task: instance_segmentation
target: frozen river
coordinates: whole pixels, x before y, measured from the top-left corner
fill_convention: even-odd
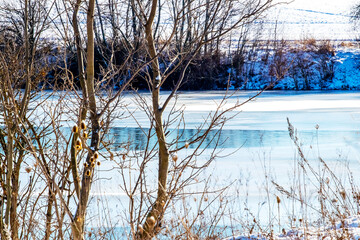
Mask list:
[[[328,165],[347,190],[351,190],[348,182],[350,169],[354,177],[360,175],[360,92],[318,91],[268,91],[226,116],[232,117],[224,126],[220,139],[223,143],[219,148],[219,155],[212,163],[195,181],[200,183],[189,186],[184,192],[202,192],[204,186],[201,180],[210,178],[210,190],[216,190],[232,184],[225,193],[231,217],[224,218],[220,225],[242,225],[244,220],[251,222],[253,216],[257,217],[265,227],[269,222],[278,220],[276,195],[282,198],[281,225],[287,227],[289,216],[304,217],[304,209],[279,193],[271,182],[274,181],[288,190],[301,191],[310,202],[317,199],[317,184],[310,171],[304,177],[297,164],[300,159],[295,147],[289,136],[287,117],[298,131],[298,138],[305,156],[311,166],[317,171],[322,169],[319,159],[320,156]],[[117,157],[113,161],[102,159],[102,163],[95,173],[95,181],[91,189],[92,195],[88,211],[89,227],[114,226],[126,226],[129,205],[128,198],[123,190],[123,179],[116,161],[122,163],[122,157]],[[122,154],[125,149],[120,145],[129,142],[131,151],[142,151],[147,140],[143,132],[149,130],[149,121],[147,115],[136,103],[135,96],[131,93],[125,93],[122,102],[126,107],[118,110],[121,117],[112,122],[110,134],[114,144],[108,146],[114,152]],[[184,122],[181,141],[188,141],[210,112],[215,111],[224,95],[225,91],[206,91],[202,92],[184,92],[179,94],[176,107],[184,110]],[[239,91],[226,101],[225,108],[233,106],[237,101],[242,102],[257,93],[253,91]],[[148,190],[157,186],[157,160],[150,163],[147,173]],[[191,154],[197,145],[193,145],[178,152],[178,162]],[[197,157],[198,162],[209,161],[209,155],[214,145],[210,143],[202,155]],[[168,128],[167,141],[171,142],[176,136],[172,131],[173,125]],[[151,103],[150,94],[142,91],[140,95],[145,102]],[[65,120],[69,125],[64,127],[64,132],[70,134],[70,127],[74,124],[74,120]],[[200,201],[190,200],[186,203],[195,210]],[[162,92],[161,101],[165,99],[168,92]],[[138,171],[135,164],[131,170],[134,174]],[[123,176],[127,178],[130,170],[126,169]],[[164,112],[164,120],[169,115],[169,110]],[[40,111],[35,121],[42,120]],[[209,200],[213,200],[215,195],[208,194]],[[57,102],[57,96],[47,100]],[[152,139],[149,145],[155,145],[156,140]],[[212,131],[208,136],[213,137],[216,132]],[[358,184],[359,179],[355,177],[354,182]],[[171,101],[168,110],[173,105]],[[68,99],[73,99],[71,94]],[[305,215],[311,215],[310,211]]]
[[[358,130],[360,126],[360,96],[358,92],[326,91],[305,91],[301,92],[291,91],[269,91],[263,93],[253,101],[236,110],[242,112],[236,118],[228,122],[225,128],[235,130],[248,130],[283,131],[287,129],[286,117],[289,117],[292,123],[300,130],[308,131],[313,130],[316,124],[320,125],[322,130],[333,131],[348,131]],[[222,98],[224,92],[220,91],[206,91],[202,92],[188,92],[180,93],[178,101],[178,106],[185,105],[185,117],[187,124],[187,129],[196,128],[202,120],[210,111],[214,111]],[[230,106],[238,100],[243,101],[254,95],[257,92],[247,91],[240,91],[227,101]],[[136,117],[140,124],[144,126],[148,125],[144,113],[136,112]],[[125,127],[137,127],[136,122],[130,121],[120,123]],[[125,96],[125,103],[132,103],[132,95],[129,94]],[[148,96],[145,92],[143,95]]]
[[[276,190],[268,181],[273,180],[285,187],[290,187],[290,182],[294,180],[294,167],[298,158],[294,145],[289,137],[287,119],[297,128],[299,139],[302,144],[305,155],[311,164],[318,167],[318,157],[322,158],[332,167],[339,178],[346,179],[347,171],[342,165],[346,163],[356,177],[360,172],[360,130],[360,94],[356,92],[305,92],[283,91],[270,91],[262,94],[253,101],[236,110],[239,114],[225,125],[221,138],[226,142],[222,146],[221,155],[226,156],[217,159],[201,177],[206,178],[211,175],[216,181],[218,188],[234,181],[238,183],[228,194],[233,195],[238,195],[243,203],[235,203],[242,210],[247,208],[260,216],[268,216],[267,210],[262,210],[259,205],[266,203],[274,206]],[[210,111],[214,111],[224,92],[214,91],[204,92],[185,92],[180,94],[177,106],[185,106],[185,114],[186,126],[183,139],[192,134]],[[146,115],[133,104],[133,95],[129,94],[124,96],[124,102],[129,104],[128,109],[134,112],[134,120],[130,118],[114,122],[112,132],[116,143],[121,143],[131,139],[134,148],[142,149],[145,138],[139,129],[139,125],[146,129],[149,125]],[[126,198],[120,189],[119,184],[122,180],[118,174],[110,174],[106,169],[111,169],[111,163],[105,164],[98,173],[98,180],[93,188],[94,199],[107,197],[111,204],[109,206],[114,217],[123,215],[127,204]],[[239,99],[244,101],[257,92],[238,92],[228,101],[229,107]],[[191,148],[178,153],[180,159],[187,154]],[[269,200],[267,189],[271,191]],[[205,151],[204,160],[208,157]]]

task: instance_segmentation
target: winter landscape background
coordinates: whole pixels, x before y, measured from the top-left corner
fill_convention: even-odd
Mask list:
[[[360,129],[360,70],[359,21],[354,20],[356,1],[296,0],[288,3],[268,0],[170,0],[124,1],[0,0],[0,239],[7,239],[225,239],[229,240],[274,239],[360,239],[360,233]]]

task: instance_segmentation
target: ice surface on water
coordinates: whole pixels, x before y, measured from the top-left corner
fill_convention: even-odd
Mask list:
[[[321,130],[342,131],[347,131],[358,130],[360,125],[360,109],[358,109],[360,102],[360,96],[355,92],[342,92],[338,91],[328,92],[315,91],[309,92],[283,91],[270,91],[262,94],[253,101],[236,110],[236,112],[242,112],[225,125],[225,129],[254,130],[279,130],[283,131],[287,130],[286,118],[288,117],[299,130],[314,130],[315,124],[319,124]],[[203,92],[185,92],[179,96],[178,106],[184,105],[185,109],[186,129],[196,129],[204,120],[210,111],[215,111],[225,92],[223,91],[207,91]],[[227,101],[227,106],[233,106],[237,100],[244,101],[255,94],[255,91],[241,91]],[[139,111],[134,113],[137,120],[143,128],[149,126],[147,118],[142,112]],[[138,127],[136,122],[129,119],[125,122],[117,122],[113,126],[134,127]],[[131,103],[131,95],[125,95],[125,102]]]
[[[240,194],[242,199],[248,198],[248,207],[256,212],[259,208],[259,203],[266,202],[266,193],[263,186],[265,166],[277,182],[284,186],[288,186],[294,164],[295,148],[288,135],[286,118],[288,117],[292,123],[299,131],[299,139],[303,144],[306,155],[312,163],[316,164],[319,155],[332,167],[336,167],[337,173],[340,177],[347,173],[344,168],[339,167],[339,161],[347,161],[355,176],[359,175],[360,123],[360,96],[358,92],[325,91],[321,92],[270,91],[262,94],[257,98],[236,111],[237,115],[226,124],[222,137],[227,140],[223,146],[221,154],[227,157],[217,159],[201,177],[212,175],[219,185],[225,185],[237,179],[247,185],[242,186],[246,189]],[[128,201],[120,186],[122,182],[119,171],[107,171],[113,168],[112,161],[103,161],[96,173],[97,180],[92,188],[93,198],[90,205],[95,207],[90,210],[94,211],[108,202],[110,216],[116,223],[126,212]],[[210,111],[215,110],[224,95],[225,91],[206,91],[202,92],[184,92],[179,95],[177,106],[184,106],[185,112],[186,130],[185,138],[190,135],[203,121]],[[124,96],[123,103],[129,103],[128,109],[133,112],[138,123],[131,118],[117,120],[112,124],[115,141],[119,143],[135,138],[141,142],[142,134],[137,124],[146,129],[149,125],[146,114],[134,104],[134,96],[129,93]],[[227,101],[227,106],[232,106],[238,100],[243,101],[254,95],[256,91],[240,91]],[[151,167],[150,182],[156,182],[156,162]],[[179,160],[191,152],[193,147],[178,152]],[[198,160],[205,160],[209,155],[208,151]],[[161,97],[163,101],[168,93],[164,92]],[[69,128],[74,123],[70,119]],[[141,96],[149,96],[147,92]],[[314,129],[318,123],[319,129]],[[198,190],[195,186],[191,190]],[[261,213],[266,215],[266,210]]]
[[[226,157],[217,159],[209,169],[202,177],[207,177],[211,173],[220,186],[237,179],[248,184],[243,194],[247,193],[248,206],[256,212],[261,202],[266,202],[266,193],[263,188],[265,167],[278,183],[284,186],[288,186],[294,164],[295,148],[288,135],[286,118],[289,117],[292,123],[299,130],[299,139],[303,144],[306,155],[313,164],[317,164],[317,160],[320,155],[330,166],[335,168],[339,177],[345,176],[346,170],[338,164],[342,161],[347,161],[355,176],[360,173],[359,156],[360,95],[356,92],[312,92],[270,91],[264,93],[254,101],[237,110],[240,114],[228,122],[223,133],[223,137],[228,139],[225,143],[222,155],[233,154]],[[205,92],[185,92],[180,94],[178,101],[178,106],[185,105],[186,131],[191,132],[201,123],[210,110],[214,110],[225,92],[207,91]],[[98,171],[97,176],[104,179],[97,181],[93,187],[94,199],[93,204],[99,204],[96,200],[106,198],[112,207],[114,215],[121,215],[125,208],[120,205],[126,206],[127,200],[120,188],[121,180],[119,174],[106,171],[104,170],[111,168],[111,163],[105,163],[101,166],[104,171]],[[117,141],[121,142],[130,136],[141,140],[141,131],[136,131],[137,123],[129,117],[128,119],[114,122],[118,136]],[[229,107],[239,99],[245,100],[257,92],[243,91],[238,93],[228,101]],[[143,111],[135,111],[135,116],[142,127],[146,128],[149,123]],[[180,159],[190,153],[191,147],[178,153]],[[124,101],[129,103],[133,102],[133,96],[129,94],[124,96]],[[154,165],[153,177],[155,183],[156,165]],[[208,152],[204,153],[203,159],[208,158]],[[162,97],[164,100],[167,93],[163,93]],[[136,106],[128,106],[134,110]],[[318,123],[319,129],[314,129]],[[266,220],[266,211],[261,211],[265,215]]]

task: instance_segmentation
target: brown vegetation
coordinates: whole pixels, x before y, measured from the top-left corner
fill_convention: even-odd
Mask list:
[[[184,75],[200,54],[206,55],[214,51],[219,52],[221,39],[234,30],[257,19],[272,4],[271,0],[263,1],[251,0],[245,5],[239,0],[203,1],[195,2],[191,0],[177,1],[109,1],[102,4],[95,0],[83,1],[46,1],[18,0],[17,6],[7,3],[0,7],[0,14],[7,20],[2,28],[0,59],[0,119],[5,128],[0,128],[0,185],[0,235],[2,239],[85,239],[87,231],[92,237],[105,238],[103,233],[94,233],[86,229],[88,207],[92,186],[97,174],[96,164],[109,159],[116,164],[123,181],[120,185],[128,197],[129,202],[126,225],[130,227],[127,238],[136,239],[149,239],[161,234],[175,234],[179,237],[196,235],[196,221],[202,217],[202,210],[198,211],[193,223],[185,218],[183,227],[171,233],[164,233],[167,226],[163,220],[170,207],[180,201],[187,188],[198,181],[197,176],[206,169],[216,156],[216,146],[207,162],[198,162],[196,158],[204,152],[210,131],[218,131],[210,140],[220,145],[218,138],[224,125],[229,118],[226,114],[254,98],[227,107],[226,101],[232,94],[228,92],[220,101],[217,110],[210,113],[193,136],[186,142],[180,141],[180,136],[170,139],[166,133],[171,129],[182,129],[186,126],[183,116],[183,108],[176,103],[177,92],[184,83]],[[126,152],[115,152],[111,141],[106,138],[113,121],[122,119],[124,114],[133,115],[121,102],[122,93],[127,89],[135,88],[135,80],[142,82],[151,95],[150,103],[142,94],[135,91],[137,108],[145,112],[148,117],[150,129],[139,128],[147,134],[146,149],[132,152],[125,146]],[[54,48],[42,40],[53,21],[64,46]],[[164,3],[171,8],[169,28],[160,27],[161,14],[165,14]],[[155,161],[158,171],[155,184],[149,180],[149,168]],[[160,100],[161,89],[171,78],[170,93]],[[213,203],[205,199],[208,191],[206,183],[199,202],[209,206]],[[177,152],[187,148],[190,153],[183,159],[177,158]],[[210,221],[218,221],[223,213],[221,209]],[[104,29],[105,19],[111,27],[110,33]],[[116,8],[120,3],[127,11],[121,12]],[[53,91],[44,93],[44,88],[50,86]],[[80,27],[81,22],[86,22],[86,31]],[[63,130],[68,121],[69,134]],[[211,230],[207,237],[217,236]],[[23,178],[28,179],[28,183],[19,183]],[[156,145],[150,145],[152,139],[156,139]],[[170,111],[169,115],[164,115],[166,108]],[[87,16],[81,15],[83,8]]]

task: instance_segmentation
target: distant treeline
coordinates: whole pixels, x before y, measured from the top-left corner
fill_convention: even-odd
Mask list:
[[[265,89],[299,90],[330,89],[336,90],[360,89],[360,84],[352,79],[360,74],[356,64],[352,61],[357,55],[355,42],[343,42],[335,47],[331,41],[317,41],[313,39],[298,41],[245,41],[241,47],[234,48],[230,51],[221,51],[220,49],[196,55],[184,74],[184,80],[180,90],[217,90],[229,88],[234,89]],[[66,55],[66,63],[61,59],[63,55],[57,51],[52,55],[54,65],[46,74],[46,88],[52,88],[59,85],[62,78],[54,77],[65,72],[72,76],[76,86],[80,86],[78,75],[77,54],[69,49]],[[119,66],[131,53],[121,44],[107,43],[96,46],[95,55],[95,72],[97,80],[102,82],[104,71],[109,64],[109,59]],[[103,84],[116,88],[120,87],[124,81],[131,78],[131,72],[125,69],[118,72]],[[148,89],[146,76],[151,70],[145,66],[134,78],[131,84],[132,88],[140,90]],[[127,67],[131,69],[139,67],[140,63],[148,61],[146,53],[140,48],[133,56]],[[171,90],[182,73],[181,67],[174,70],[162,86],[162,90]],[[160,58],[160,71],[166,71],[165,66],[171,66],[171,59],[164,54]],[[351,62],[349,66],[338,60],[339,57]],[[344,72],[345,67],[351,69]]]
[[[220,15],[210,19],[212,9],[209,1],[204,1],[204,5],[196,6],[190,1],[168,1],[168,5],[161,5],[153,27],[154,44],[158,50],[159,67],[162,74],[167,79],[160,87],[165,90],[172,90],[180,78],[182,79],[180,89],[185,90],[203,90],[232,88],[237,89],[261,89],[265,88],[305,90],[314,89],[348,89],[358,88],[342,75],[336,76],[338,62],[335,55],[335,49],[332,42],[309,39],[298,41],[263,41],[266,31],[259,16],[265,8],[246,16],[247,21],[240,24],[233,24],[233,14],[238,13],[245,14],[241,1],[226,1]],[[79,59],[85,59],[86,45],[85,31],[86,13],[79,7],[78,23],[80,27],[79,42],[71,24],[74,24],[71,11],[75,6],[56,3],[52,5],[45,1],[30,1],[28,8],[30,14],[26,22],[22,12],[17,10],[18,6],[7,1],[0,9],[0,50],[25,48],[25,34],[23,30],[27,21],[28,47],[39,64],[33,63],[34,67],[38,68],[33,78],[39,80],[39,86],[51,89],[60,87],[64,82],[71,82],[75,87],[80,86]],[[135,89],[149,89],[147,77],[152,75],[151,59],[147,49],[144,22],[136,16],[136,4],[132,1],[112,1],[96,1],[95,22],[95,79],[108,88],[117,88],[131,78],[130,86]],[[82,45],[82,56],[79,56],[77,44]],[[355,44],[344,42],[349,47]],[[342,82],[334,85],[333,80]],[[18,1],[22,8],[23,1]],[[26,87],[23,82],[20,87]]]

